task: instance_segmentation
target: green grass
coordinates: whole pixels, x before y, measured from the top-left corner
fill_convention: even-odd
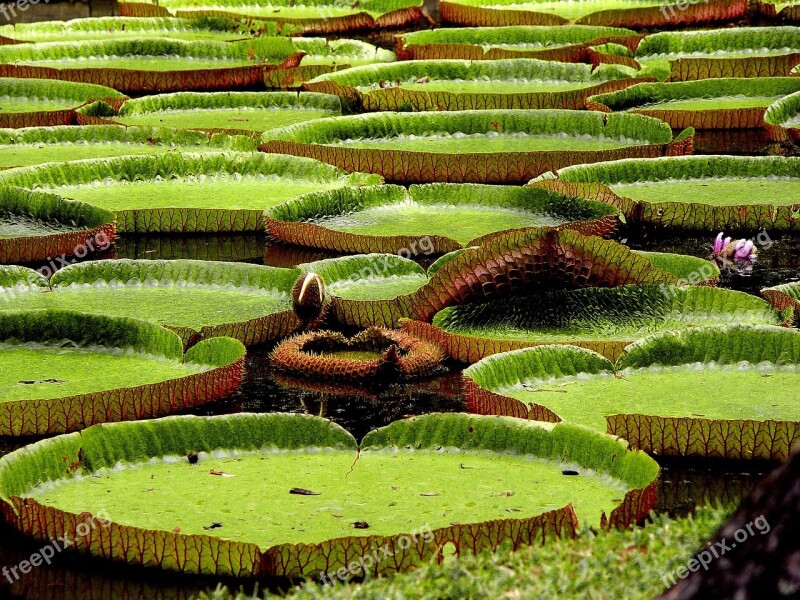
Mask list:
[[[375,300],[390,299],[416,291],[428,281],[426,277],[419,275],[408,275],[404,276],[394,276],[383,278],[374,278],[360,279],[356,281],[346,280],[328,285],[329,292],[343,298],[353,300]]]
[[[331,111],[305,109],[254,109],[241,107],[228,109],[208,109],[172,110],[115,117],[115,121],[128,125],[163,127],[182,129],[196,128],[201,129],[244,129],[254,131],[261,131],[334,115]]]
[[[0,113],[20,113],[46,111],[54,111],[75,108],[82,103],[77,100],[69,100],[29,98],[8,97],[6,98],[0,98]]]
[[[448,236],[463,245],[478,237],[496,231],[514,228],[552,226],[563,224],[566,219],[548,215],[498,206],[427,204],[420,204],[410,200],[404,202],[372,207],[357,212],[315,219],[315,223],[333,230],[365,235],[407,235],[411,236],[438,235]]]
[[[585,138],[569,136],[549,136],[489,133],[480,133],[465,135],[435,135],[364,139],[340,142],[332,145],[340,145],[352,148],[360,148],[458,154],[463,153],[554,151],[604,150],[615,149],[638,144],[619,140],[595,138]],[[641,145],[647,142],[637,142]]]
[[[592,13],[603,10],[640,8],[650,6],[659,6],[663,3],[658,0],[638,0],[634,2],[627,0],[586,0],[566,2],[561,1],[535,2],[520,2],[516,0],[456,0],[459,4],[506,10],[524,10],[557,15],[570,20],[575,20]]]
[[[631,107],[631,109],[653,109],[686,110],[735,109],[739,108],[762,107],[766,108],[770,104],[779,98],[770,96],[740,96],[738,97],[717,97],[682,99],[678,99],[661,102],[651,103]]]
[[[265,210],[301,194],[344,186],[347,182],[344,178],[338,181],[322,182],[273,177],[259,177],[247,176],[236,179],[227,175],[219,175],[212,178],[175,179],[158,181],[122,182],[106,182],[102,185],[79,185],[54,187],[53,191],[72,199],[80,200],[112,211],[174,207]]]
[[[19,400],[48,399],[155,383],[196,373],[202,370],[198,365],[184,365],[176,361],[169,361],[139,354],[116,354],[106,351],[65,347],[27,345],[23,346],[5,346],[0,353],[0,402]]]
[[[5,239],[23,237],[37,236],[82,230],[81,227],[72,226],[54,221],[44,221],[21,215],[4,213],[0,213],[0,239]]]
[[[561,463],[486,453],[417,451],[413,452],[362,452],[357,459],[355,453],[343,452],[246,454],[233,458],[209,458],[192,467],[187,461],[146,463],[116,472],[100,471],[89,478],[66,480],[31,493],[39,502],[77,513],[107,511],[113,522],[169,532],[178,526],[185,535],[207,535],[257,544],[263,549],[282,543],[316,543],[338,537],[397,534],[425,528],[448,527],[452,522],[471,523],[497,519],[532,516],[573,503],[578,516],[597,526],[602,511],[612,509],[626,493],[623,484],[582,469],[579,476],[563,476]],[[319,493],[315,496],[289,494],[291,488],[301,488]],[[353,522],[367,522],[370,529],[354,530]],[[236,476],[226,477],[209,475],[212,469]],[[220,529],[203,530],[214,521],[223,525]],[[436,472],[436,477],[419,476]]]
[[[654,521],[644,527],[630,530],[603,532],[583,530],[577,539],[552,540],[545,545],[526,548],[513,552],[506,548],[497,551],[446,559],[442,564],[432,563],[412,572],[384,578],[372,578],[360,584],[323,585],[311,582],[292,588],[286,597],[296,600],[343,600],[347,599],[372,600],[423,598],[427,600],[476,599],[518,599],[585,598],[595,600],[650,600],[664,591],[666,586],[661,578],[689,562],[727,517],[729,508],[701,508],[692,516],[674,520],[665,515],[654,517]],[[199,595],[198,600],[255,600],[256,595],[231,593],[221,588]]]
[[[165,144],[138,144],[114,142],[102,143],[61,143],[43,142],[39,144],[0,145],[0,169],[4,169],[14,167],[38,165],[46,162],[56,162],[94,158],[104,158],[131,155],[153,155],[171,152],[222,152],[223,148],[217,149],[210,147],[177,147]]]
[[[189,327],[198,331],[204,326],[261,318],[266,314],[291,309],[291,299],[287,296],[254,291],[230,291],[201,286],[182,287],[144,287],[138,286],[106,287],[90,286],[56,288],[54,292],[17,294],[13,302],[0,303],[0,310],[43,309],[58,309],[100,313],[105,315],[131,317],[174,326]]]
[[[744,204],[750,205],[761,204],[791,205],[800,202],[800,186],[797,179],[781,180],[747,179],[731,179],[725,180],[699,179],[684,181],[669,180],[652,182],[647,181],[633,184],[610,184],[611,188],[620,195],[644,202],[690,202],[705,203],[718,206]]]
[[[800,406],[792,400],[797,384],[797,371],[793,369],[782,371],[752,368],[746,370],[706,368],[699,370],[690,365],[667,370],[623,372],[620,379],[609,373],[580,379],[560,378],[546,382],[529,382],[501,392],[526,403],[535,403],[548,407],[566,421],[606,431],[605,415],[622,414],[642,414],[666,417],[693,417],[709,419],[800,420]],[[758,403],[753,399],[764,399]]]

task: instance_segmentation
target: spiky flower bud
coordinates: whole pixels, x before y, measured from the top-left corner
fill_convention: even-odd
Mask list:
[[[311,321],[319,317],[323,310],[325,299],[325,288],[323,280],[319,275],[313,273],[309,273],[300,276],[293,288],[293,308],[296,315],[301,319],[305,321]]]

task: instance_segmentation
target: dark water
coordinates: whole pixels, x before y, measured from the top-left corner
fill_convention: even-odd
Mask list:
[[[412,384],[395,384],[376,389],[357,387],[333,387],[303,380],[292,379],[273,372],[268,363],[269,348],[257,348],[249,352],[244,384],[233,397],[198,410],[194,414],[214,415],[241,412],[297,412],[324,416],[342,425],[359,439],[372,429],[407,416],[440,411],[461,411],[466,409],[459,365],[451,364],[449,374]],[[216,587],[217,580],[163,574],[146,570],[99,563],[68,555],[58,556],[51,567],[37,569],[12,584],[0,575],[0,598],[55,599],[189,599],[200,590]],[[192,259],[247,262],[287,268],[333,255],[269,243],[263,235],[213,236],[121,236],[114,248],[101,258],[162,259]],[[698,504],[735,504],[749,491],[772,465],[713,461],[663,460],[657,511],[679,516],[691,512]],[[759,247],[759,259],[749,268],[723,269],[720,285],[758,295],[760,288],[800,279],[800,237],[766,232],[770,243]],[[707,258],[715,233],[679,237],[667,231],[627,231],[619,238],[633,248],[681,253]],[[792,150],[769,143],[759,132],[700,133],[696,145],[696,153],[789,154]],[[0,524],[0,567],[15,565],[39,548]],[[20,446],[22,442],[0,439],[0,456]],[[289,582],[273,581],[268,584],[275,592],[286,588]],[[755,237],[759,232],[738,232],[743,237]]]
[[[727,267],[722,265],[719,286],[758,295],[762,288],[789,282],[800,280],[800,237],[765,233],[770,239],[765,245],[758,246],[758,259],[750,264],[740,264]],[[635,249],[685,254],[709,259],[714,235],[687,236],[678,237],[664,232],[656,233],[631,233],[625,242]],[[741,233],[741,237],[757,238],[759,231]],[[762,232],[762,239],[767,239]]]

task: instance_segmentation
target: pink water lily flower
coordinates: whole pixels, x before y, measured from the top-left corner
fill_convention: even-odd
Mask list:
[[[754,261],[757,255],[757,250],[752,240],[742,239],[733,241],[731,237],[727,237],[723,238],[724,233],[720,232],[716,237],[713,244],[713,255],[717,258],[724,260],[746,261]]]
[[[720,232],[715,239],[713,246],[713,254],[716,256],[720,255],[725,245],[723,238],[724,233]]]
[[[734,247],[734,258],[737,260],[751,260],[756,254],[753,242],[750,240],[738,240]]]

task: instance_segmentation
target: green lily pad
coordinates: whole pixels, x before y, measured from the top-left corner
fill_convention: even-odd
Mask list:
[[[298,94],[287,92],[226,92],[204,93],[180,92],[171,94],[151,96],[125,101],[113,121],[129,126],[167,127],[182,129],[225,130],[261,132],[266,130],[324,117],[329,117],[341,114],[341,103],[337,98],[326,95],[310,93]]]
[[[1,77],[0,85],[0,128],[14,128],[40,126],[70,125],[75,124],[78,118],[74,109],[94,99],[120,100],[125,97],[115,90],[105,86],[71,82],[32,80],[9,77]]]
[[[302,323],[293,313],[291,290],[301,271],[294,269],[282,269],[257,265],[186,260],[165,261],[157,260],[106,260],[71,265],[55,273],[49,281],[30,270],[9,273],[0,287],[0,295],[7,300],[0,304],[0,311],[51,309],[134,318],[157,323],[179,333],[186,347],[202,339],[225,336],[237,339],[249,346],[285,337],[298,329]]]
[[[217,338],[202,342],[183,355],[180,337],[154,324],[138,320],[60,311],[0,311],[0,417],[0,435],[41,435],[74,431],[96,423],[157,417],[214,401],[235,391],[241,381],[245,349],[240,342],[227,338]]]
[[[682,284],[715,286],[719,279],[721,273],[719,268],[715,262],[693,256],[663,252],[642,251],[634,250],[633,252],[648,259],[654,268],[674,275]]]
[[[436,314],[448,307],[469,304],[476,304],[539,292],[543,289],[570,289],[592,287],[606,288],[634,284],[675,284],[679,280],[670,273],[656,269],[648,259],[617,242],[568,230],[538,230],[532,229],[506,232],[493,236],[477,247],[469,248],[446,256],[429,268],[429,282],[411,295],[399,297],[400,308],[407,314],[420,321],[430,322]]]
[[[302,61],[302,66],[321,65],[344,66],[354,66],[393,62],[396,58],[395,53],[390,51],[359,40],[342,39],[330,40],[323,38],[293,38],[293,44],[298,50],[306,53]]]
[[[73,435],[47,440],[6,456],[0,462],[0,493],[12,525],[28,535],[47,536],[48,530],[33,531],[33,522],[61,524],[61,536],[95,522],[80,547],[94,555],[167,570],[223,576],[316,576],[340,571],[343,579],[360,573],[348,572],[352,564],[373,575],[409,570],[439,556],[444,544],[452,544],[457,552],[477,552],[509,541],[514,548],[541,542],[553,536],[574,535],[579,518],[591,524],[625,525],[652,508],[658,465],[644,454],[628,451],[621,441],[582,428],[457,414],[432,415],[400,421],[370,433],[361,444],[340,427],[320,418],[288,414],[242,415],[211,418],[176,417],[143,423],[104,425]],[[390,553],[391,561],[372,554],[380,546]],[[190,451],[198,453],[195,466],[185,458]],[[87,493],[87,486],[104,489],[106,494]]]
[[[657,161],[641,160],[622,160],[601,164],[569,167],[558,171],[558,179],[568,184],[603,184],[588,190],[584,197],[604,200],[621,207],[629,222],[708,231],[731,230],[757,232],[762,229],[793,230],[800,226],[800,197],[797,192],[800,175],[800,159],[778,157],[697,156],[663,158]],[[581,193],[571,188],[571,193]]]
[[[298,265],[298,269],[307,273],[314,273],[320,276],[330,297],[330,312],[340,323],[360,327],[395,327],[400,318],[409,316],[402,311],[397,299],[412,294],[429,282],[427,273],[416,261],[393,254],[368,254],[321,260]],[[408,252],[409,256],[424,256],[432,253],[433,247],[426,243],[414,253]]]
[[[785,460],[794,444],[800,439],[800,409],[793,401],[800,360],[800,331],[780,327],[731,325],[657,334],[629,346],[616,364],[589,350],[568,346],[537,347],[491,356],[465,370],[471,407],[482,413],[528,415],[532,418],[569,422],[603,430],[628,440],[632,446],[655,454],[746,459]]]
[[[635,341],[659,332],[722,324],[782,325],[788,318],[787,312],[774,310],[766,301],[740,292],[699,286],[678,287],[671,285],[654,286],[630,285],[613,288],[591,288],[546,292],[474,305],[452,306],[436,314],[431,325],[419,322],[404,322],[404,328],[415,336],[437,344],[458,360],[474,363],[492,354],[541,345],[568,344],[590,349],[612,360],[617,360],[625,348]]]
[[[68,259],[78,254],[82,256],[107,249],[112,245],[116,234],[115,217],[113,213],[84,203],[69,201],[55,194],[32,191],[12,186],[1,186],[0,191],[0,264],[25,263],[55,259]]]
[[[794,311],[795,316],[800,316],[800,282],[791,282],[780,285],[762,289],[761,293],[776,309]]]
[[[800,141],[800,91],[787,95],[771,104],[767,109],[764,118],[767,134],[772,140],[780,142],[791,141],[796,143]]]
[[[368,0],[338,3],[332,0],[308,0],[302,4],[289,0],[271,0],[266,4],[255,4],[250,0],[206,0],[200,3],[190,0],[160,0],[158,9],[169,11],[176,16],[185,18],[208,17],[221,17],[239,19],[251,19],[275,21],[281,26],[287,26],[308,33],[338,33],[356,30],[392,28],[402,27],[424,19],[424,14],[421,10],[422,3],[417,0]]]
[[[633,31],[621,28],[578,25],[557,27],[521,26],[446,28],[417,31],[398,35],[398,51],[402,60],[425,59],[464,59],[537,58],[546,60],[554,58],[570,62],[587,62],[589,45],[610,41],[621,41],[636,35]]]
[[[85,126],[34,127],[19,129],[0,129],[0,169],[36,165],[48,162],[58,162],[91,158],[106,158],[133,155],[151,155],[175,152],[219,152],[227,150],[252,151],[256,147],[252,139],[242,135],[232,136],[220,133],[210,134],[161,128],[107,125],[89,125]]]
[[[569,23],[652,29],[665,26],[673,27],[683,25],[722,22],[742,18],[747,10],[747,2],[743,0],[726,1],[716,0],[693,3],[664,3],[657,0],[580,0],[572,2],[564,2],[556,0],[451,0],[441,3],[441,19],[446,23],[469,26],[542,25],[561,25]]]
[[[428,281],[426,271],[415,261],[392,254],[380,254],[375,253],[322,260],[298,265],[298,269],[310,273],[314,273],[322,277],[328,292],[336,297],[347,300],[386,300],[414,292]]]
[[[800,5],[793,0],[756,0],[754,7],[758,14],[770,19],[775,19],[781,22],[792,23],[800,23]]]
[[[407,257],[421,253],[436,254],[446,253],[477,242],[480,238],[505,230],[535,227],[550,227],[570,229],[606,236],[612,232],[618,222],[616,209],[598,202],[584,202],[565,195],[526,188],[506,186],[501,187],[469,184],[431,184],[411,187],[407,190],[399,186],[379,186],[339,189],[300,197],[269,210],[266,217],[267,229],[271,236],[287,243],[342,252],[384,252],[401,253]]]
[[[380,173],[389,181],[416,183],[443,181],[455,183],[519,183],[545,172],[568,165],[637,156],[648,157],[687,153],[691,147],[691,135],[683,135],[673,140],[671,129],[663,122],[641,115],[555,110],[475,110],[431,113],[374,113],[318,120],[265,132],[260,149],[266,152],[307,156],[350,170]]]
[[[800,90],[800,77],[775,77],[771,78],[726,78],[686,82],[664,83],[642,83],[622,90],[589,97],[586,106],[593,110],[636,112],[664,120],[674,128],[693,127],[697,129],[745,129],[762,127],[764,123],[764,113],[769,105],[783,96]]]
[[[737,27],[713,30],[681,32],[662,32],[647,36],[639,45],[636,52],[636,58],[646,69],[665,70],[671,81],[687,81],[711,78],[752,77],[780,77],[792,75],[793,68],[800,63],[800,27]]]
[[[182,19],[159,17],[98,17],[74,19],[67,21],[49,21],[25,23],[18,23],[0,26],[0,36],[22,42],[44,43],[49,42],[75,42],[112,36],[116,40],[125,38],[160,37],[190,41],[232,41],[251,36],[255,33],[274,36],[278,34],[278,26],[273,23],[259,23],[256,29],[231,20],[215,19]]]
[[[585,97],[626,87],[642,80],[630,79],[628,73],[610,72],[601,68],[593,71],[591,65],[559,62],[526,58],[506,60],[467,61],[463,60],[412,60],[389,64],[365,66],[324,74],[304,84],[304,89],[336,95],[355,101],[364,109],[370,111],[401,110],[452,110],[509,108],[513,109],[554,108],[583,109]]]
[[[263,86],[265,73],[274,67],[298,67],[303,56],[289,37],[268,37],[231,42],[209,41],[186,41],[158,37],[115,40],[89,40],[74,42],[56,42],[44,44],[22,44],[0,45],[0,75],[26,78],[57,79],[101,84],[128,93],[206,90],[230,90]]]
[[[17,169],[0,173],[0,183],[54,192],[116,213],[120,232],[209,232],[263,231],[262,213],[265,209],[297,196],[317,190],[337,188],[348,185],[378,183],[380,178],[362,174],[347,174],[339,170],[308,159],[250,153],[175,153],[157,156],[124,156],[116,158],[85,160]]]

